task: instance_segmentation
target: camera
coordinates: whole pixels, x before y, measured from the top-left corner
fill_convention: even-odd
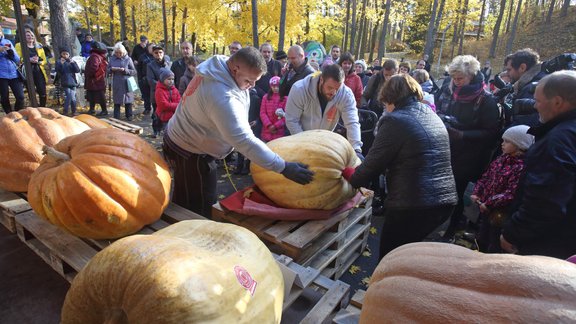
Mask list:
[[[510,83],[508,83],[501,79],[501,77],[497,74],[496,74],[493,82],[494,86],[500,90],[494,95],[498,98],[503,98],[510,94],[514,91],[513,85]]]
[[[547,61],[543,62],[541,66],[541,70],[549,74],[562,70],[574,70],[576,67],[576,53],[565,53]]]

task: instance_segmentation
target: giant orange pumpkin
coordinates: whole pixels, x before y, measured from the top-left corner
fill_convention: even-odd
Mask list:
[[[316,209],[322,209],[329,210],[335,208],[355,195],[356,191],[342,176],[342,171],[347,167],[355,167],[361,163],[353,148],[345,138],[338,134],[325,130],[310,130],[293,135],[276,139],[267,143],[270,149],[287,161],[304,163],[315,173],[313,181],[306,185],[297,184],[278,173],[267,170],[253,163],[251,165],[251,173],[255,183],[266,195],[278,205],[289,208]]]
[[[576,264],[554,258],[538,256],[523,256],[504,254],[483,254],[455,245],[439,243],[412,243],[400,247],[387,254],[380,262],[371,278],[369,287],[366,293],[361,313],[360,323],[370,324],[375,323],[561,323],[576,322]]]
[[[110,124],[100,119],[89,114],[81,114],[74,117],[73,118],[78,120],[89,126],[91,129],[108,128],[113,128]]]
[[[27,108],[19,111],[10,113],[0,119],[0,188],[10,191],[19,192],[26,192],[31,173],[37,168],[42,157],[42,146],[47,145],[51,146],[68,136],[78,134],[89,129],[87,125],[77,120],[61,115],[49,108]]]
[[[116,238],[133,233],[158,219],[169,202],[171,179],[168,168],[162,157],[153,147],[138,136],[115,129],[93,129],[78,135],[68,137],[51,148],[47,148],[47,155],[32,176],[28,190],[29,203],[38,215],[78,236],[97,239]]]
[[[204,220],[191,220],[177,223],[150,235],[133,235],[117,241],[97,254],[75,278],[67,294],[62,311],[62,323],[100,324],[105,323],[153,323],[157,324],[214,323],[280,323],[284,290],[282,273],[268,249],[253,233],[239,226]]]

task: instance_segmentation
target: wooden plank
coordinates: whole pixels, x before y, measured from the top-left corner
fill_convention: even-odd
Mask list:
[[[350,286],[340,281],[336,281],[335,283],[304,318],[300,323],[303,324],[308,324],[329,323],[329,317],[335,310],[345,306],[342,302],[347,294],[349,294]]]
[[[289,235],[291,231],[299,226],[306,221],[282,221],[265,230],[263,233],[267,235],[276,242],[281,243],[283,238],[287,235]]]
[[[356,292],[353,296],[350,303],[354,306],[360,309],[362,308],[363,302],[367,291],[359,289]]]
[[[31,210],[31,206],[26,201],[16,194],[2,190],[0,190],[0,223],[6,227],[11,233],[16,233],[16,227],[14,218],[17,214],[25,212]]]
[[[149,225],[146,226],[148,227],[155,231],[158,231],[172,224],[169,224],[161,219]]]
[[[169,203],[168,207],[164,210],[162,218],[165,221],[172,224],[180,221],[197,219],[200,220],[206,220],[208,219],[200,215],[178,205],[173,203]]]
[[[117,128],[121,129],[121,130],[136,134],[142,134],[143,132],[143,128],[137,125],[124,121],[114,118],[103,118],[102,120]]]
[[[342,309],[338,311],[332,320],[333,324],[358,324],[359,322],[360,314],[359,310],[356,309],[356,311],[345,308],[347,309]]]

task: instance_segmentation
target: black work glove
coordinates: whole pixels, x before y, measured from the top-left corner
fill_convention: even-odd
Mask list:
[[[310,183],[313,179],[314,172],[308,169],[308,166],[304,164],[295,162],[285,162],[285,167],[281,174],[287,178],[297,183],[304,185]]]
[[[355,151],[355,152],[357,156],[360,160],[362,162],[364,162],[365,158],[362,153],[361,151]]]
[[[449,126],[447,126],[447,130],[450,138],[454,140],[458,140],[459,141],[463,139],[463,131],[461,131]]]

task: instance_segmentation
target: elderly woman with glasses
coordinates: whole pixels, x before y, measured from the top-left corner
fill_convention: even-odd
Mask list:
[[[130,121],[133,117],[132,105],[134,101],[134,93],[128,89],[128,78],[137,74],[132,59],[127,54],[125,47],[120,42],[115,44],[113,54],[110,58],[109,64],[107,68],[107,72],[112,75],[112,85],[114,109],[114,118],[120,119],[120,109],[121,105],[124,105],[126,119]]]

